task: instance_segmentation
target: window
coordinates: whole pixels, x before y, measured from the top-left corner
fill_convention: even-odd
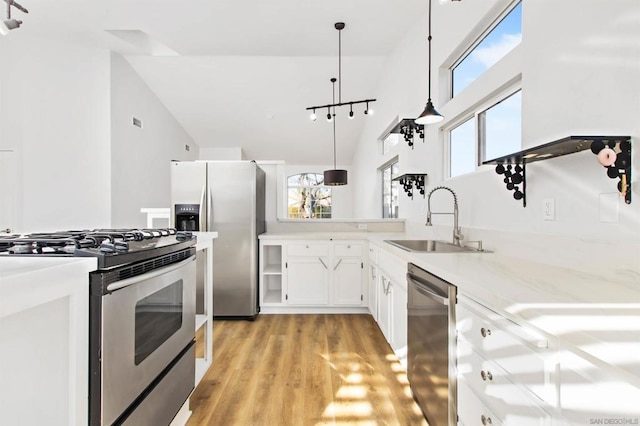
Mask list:
[[[398,218],[399,182],[391,180],[398,176],[398,162],[397,160],[392,163],[385,166],[381,169],[383,182],[382,188],[383,212],[383,218]]]
[[[311,173],[303,173],[289,176],[287,181],[288,191],[288,218],[301,219],[327,219],[331,218],[331,189],[323,185],[323,174]]]
[[[521,90],[501,96],[497,102],[486,103],[470,118],[449,130],[449,178],[472,172],[484,161],[503,156],[521,150],[521,107],[522,103]]]
[[[469,51],[452,67],[452,92],[451,96],[454,97],[519,44],[520,44],[522,36],[522,5],[520,1],[505,17],[501,20]]]
[[[402,136],[396,133],[392,133],[382,140],[382,155],[386,154],[395,147],[397,146]]]
[[[474,119],[471,118],[450,131],[450,176],[452,177],[472,172],[474,171],[476,166],[475,133],[475,126]]]
[[[516,152],[521,149],[521,91],[518,91],[489,108],[480,114],[479,118],[481,126],[485,130],[480,134],[485,138],[481,146],[483,146],[484,153],[479,161],[489,160]]]

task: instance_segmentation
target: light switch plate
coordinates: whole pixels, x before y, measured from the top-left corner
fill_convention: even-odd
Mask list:
[[[543,200],[543,219],[547,221],[554,221],[555,219],[555,199],[553,198],[547,198]]]

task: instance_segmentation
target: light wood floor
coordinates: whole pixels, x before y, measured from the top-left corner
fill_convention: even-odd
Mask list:
[[[259,315],[255,321],[214,321],[214,359],[213,364],[193,394],[191,400],[192,416],[187,426],[212,425],[228,426],[345,425],[426,425],[418,407],[412,399],[405,373],[374,321],[369,315]]]

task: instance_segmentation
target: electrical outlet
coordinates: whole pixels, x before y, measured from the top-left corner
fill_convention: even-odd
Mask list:
[[[361,230],[366,230],[368,229],[368,225],[366,224],[358,224],[358,229]]]
[[[547,198],[543,200],[543,219],[547,221],[554,221],[555,219],[555,199],[553,198]]]

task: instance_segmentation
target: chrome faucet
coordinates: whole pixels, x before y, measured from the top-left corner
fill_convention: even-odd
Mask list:
[[[442,186],[438,186],[433,189],[429,192],[427,200],[428,204],[427,219],[426,226],[432,226],[431,218],[432,214],[442,214],[453,215],[454,219],[453,230],[453,244],[461,247],[461,242],[464,237],[458,224],[458,206],[457,197],[454,191],[448,187]],[[434,192],[441,189],[447,190],[452,193],[454,201],[453,213],[443,212],[431,212],[430,203],[430,198]]]

